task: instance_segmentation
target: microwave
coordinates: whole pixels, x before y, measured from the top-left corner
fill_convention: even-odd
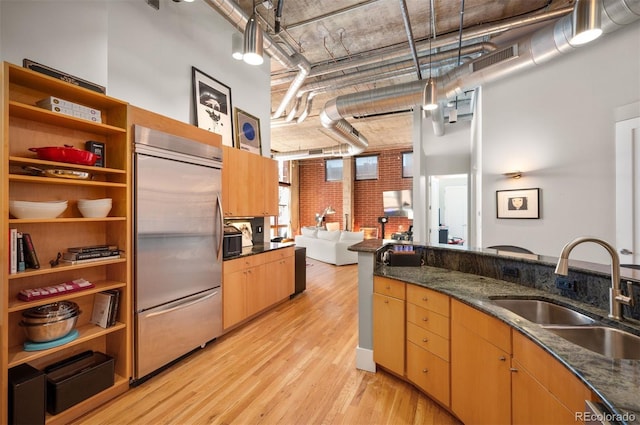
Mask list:
[[[242,252],[242,232],[235,227],[231,225],[224,225],[223,246],[223,257],[227,258],[240,255]]]

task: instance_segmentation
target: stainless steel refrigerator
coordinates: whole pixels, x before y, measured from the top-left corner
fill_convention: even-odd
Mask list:
[[[222,306],[221,301],[223,220],[221,200],[221,149],[140,126],[135,126],[134,165],[134,282],[135,333],[134,338],[134,381],[144,377],[220,335],[222,331]]]

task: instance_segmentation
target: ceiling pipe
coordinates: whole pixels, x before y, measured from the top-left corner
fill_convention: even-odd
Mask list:
[[[400,5],[403,19],[408,41],[416,71],[418,79],[421,80],[422,78],[421,70],[412,29],[407,7],[405,0],[400,0]]]
[[[337,63],[323,64],[317,64],[312,66],[309,77],[314,77],[347,70],[385,62],[391,63],[401,59],[411,58],[406,51],[406,45],[380,49],[375,52],[357,55],[348,60],[341,60]],[[483,25],[465,30],[462,41],[481,39],[510,30],[557,19],[572,12],[572,6],[524,17],[520,17],[498,23]],[[443,35],[432,41],[432,50],[457,47],[459,40],[457,34]],[[294,77],[289,75],[279,77],[274,74],[271,80],[272,86],[290,83]],[[428,40],[415,43],[419,55],[429,55]]]
[[[380,82],[386,79],[395,78],[408,75],[412,72],[411,61],[398,62],[392,67],[386,65],[365,70],[361,72],[349,74],[305,84],[298,92],[298,96],[302,96],[302,93],[313,93],[314,96],[321,93],[337,90],[349,86],[371,82]],[[492,43],[485,42],[473,45],[469,45],[462,48],[462,54],[465,56],[495,51],[498,48]],[[451,50],[433,55],[434,61],[431,66],[437,65],[438,67],[446,65],[453,59],[457,60],[458,52]],[[297,123],[303,122],[310,112],[310,105],[307,103],[305,110],[306,114],[299,117]],[[428,63],[423,66],[428,68]]]
[[[310,71],[311,65],[302,55],[298,54],[290,55],[277,44],[273,40],[266,32],[263,36],[263,49],[273,59],[277,61],[284,67],[290,69],[297,69],[298,72],[272,118],[278,118],[283,114],[289,103],[294,97],[299,88],[304,82]],[[239,30],[243,32],[248,22],[249,18],[234,0],[204,0],[206,3],[217,11]]]
[[[470,65],[463,65],[440,77],[437,81],[439,101],[461,95],[465,92],[487,83],[547,62],[558,56],[574,51],[577,47],[570,45],[572,15],[567,15],[555,22],[540,29],[531,35],[522,38],[517,42],[519,56],[495,64],[473,73]],[[408,83],[340,96],[327,102],[320,115],[323,126],[341,136],[343,134],[335,130],[338,123],[360,138],[366,139],[343,118],[347,116],[386,113],[414,107],[421,104],[425,81],[413,81]],[[640,0],[603,0],[602,27],[604,35],[640,19]]]

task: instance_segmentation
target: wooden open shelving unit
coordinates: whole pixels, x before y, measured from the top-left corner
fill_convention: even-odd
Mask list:
[[[47,424],[66,423],[127,390],[131,374],[131,302],[131,257],[132,249],[131,226],[131,153],[127,113],[127,103],[9,63],[4,63],[1,70],[2,100],[0,107],[0,125],[2,129],[1,160],[0,226],[7,242],[9,229],[31,234],[41,267],[11,274],[8,267],[10,255],[8,243],[0,244],[1,269],[0,276],[0,379],[3,383],[0,395],[0,423],[8,422],[8,369],[26,363],[38,369],[86,350],[100,351],[115,358],[115,384],[108,389],[56,415],[46,415]],[[61,300],[75,301],[82,311],[77,324],[78,338],[62,346],[40,351],[26,351],[22,349],[26,338],[19,325],[23,310]],[[106,167],[95,167],[40,160],[28,148],[66,145],[82,149],[88,139],[105,143]],[[124,251],[124,256],[118,259],[74,265],[50,266],[48,261],[71,246],[82,246],[111,243]],[[60,217],[53,219],[15,219],[9,215],[9,200],[45,201],[68,200],[69,207]],[[120,290],[120,303],[116,325],[105,329],[89,323],[95,294],[108,289]],[[23,289],[50,286],[82,277],[95,284],[94,288],[55,297],[28,302],[19,301],[17,294]],[[36,102],[49,96],[53,96],[100,110],[102,119],[100,123],[60,114],[37,107]],[[108,198],[113,198],[113,207],[107,218],[83,218],[77,208],[78,199]],[[90,181],[31,175],[24,170],[25,166],[86,171],[92,175]]]

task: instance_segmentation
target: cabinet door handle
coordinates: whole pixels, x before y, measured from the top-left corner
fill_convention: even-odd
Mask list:
[[[423,297],[422,298],[423,301],[428,301],[428,297],[425,296]]]
[[[389,290],[392,288],[390,286],[386,286],[386,289]]]
[[[422,321],[427,322],[428,321],[428,317],[424,317],[423,316]]]
[[[385,298],[384,303],[388,304],[389,302],[390,301],[386,299]]]
[[[423,338],[422,341],[426,343],[427,341],[428,343],[428,339],[427,338]]]
[[[514,373],[519,371],[518,370],[517,368],[516,368],[510,368],[510,371]]]
[[[506,358],[503,356],[502,355],[499,359],[499,360],[504,362],[505,360],[506,362]]]
[[[428,373],[428,368],[427,370],[426,368],[421,371],[424,373]]]

